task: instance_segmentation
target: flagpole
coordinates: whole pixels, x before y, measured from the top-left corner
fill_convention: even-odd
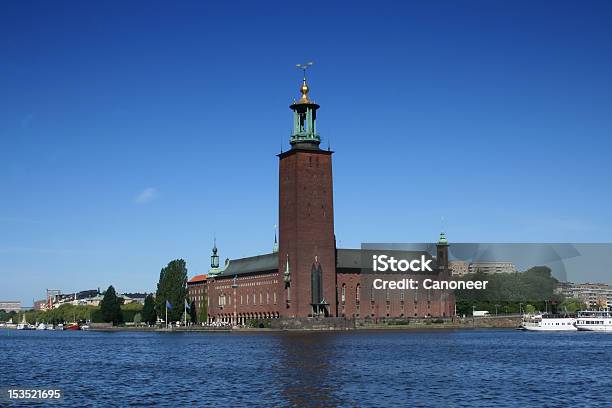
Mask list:
[[[166,302],[165,307],[166,305],[165,313],[166,311],[165,319],[166,325],[166,329],[168,329],[168,303],[166,299]]]
[[[187,306],[186,299],[184,299],[184,325],[186,328],[186,310]]]

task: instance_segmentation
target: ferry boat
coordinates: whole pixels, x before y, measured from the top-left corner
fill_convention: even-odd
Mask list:
[[[579,311],[575,326],[576,326],[577,330],[584,331],[612,332],[612,310],[602,310],[600,311]]]
[[[575,326],[576,318],[567,314],[558,315],[560,314],[536,314],[534,315],[524,315],[520,327],[525,330],[530,331],[578,331]]]

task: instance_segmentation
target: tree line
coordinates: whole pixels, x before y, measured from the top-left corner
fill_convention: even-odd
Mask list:
[[[198,311],[193,300],[188,299],[187,292],[187,268],[186,263],[182,258],[170,262],[161,269],[155,295],[149,294],[145,297],[144,304],[135,303],[123,304],[123,299],[117,295],[115,288],[111,284],[103,294],[103,298],[99,306],[91,306],[64,304],[57,308],[43,311],[37,310],[10,313],[0,310],[0,321],[7,321],[11,319],[16,323],[22,320],[24,313],[29,323],[39,322],[55,324],[78,321],[90,321],[96,323],[104,322],[119,325],[128,322],[156,325],[158,318],[165,320],[166,310],[166,300],[171,306],[168,310],[168,321],[182,321],[186,301],[189,306],[187,320],[194,323],[207,321],[207,315],[206,300],[202,301],[202,305]]]
[[[532,313],[536,311],[563,312],[574,312],[578,310],[583,310],[587,307],[581,300],[568,298],[554,292],[559,282],[552,275],[551,269],[546,266],[535,266],[522,273],[504,274],[484,274],[480,272],[463,276],[459,280],[476,281],[481,281],[485,280],[489,282],[486,290],[456,290],[455,295],[457,314],[471,315],[473,310],[487,310],[491,313],[516,313],[523,312]]]

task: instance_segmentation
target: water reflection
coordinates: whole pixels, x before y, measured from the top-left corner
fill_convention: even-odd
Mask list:
[[[275,380],[281,387],[280,391],[283,399],[290,406],[333,406],[344,405],[342,399],[338,397],[338,382],[334,380],[332,374],[333,370],[332,363],[337,364],[338,360],[336,342],[339,334],[321,333],[289,333],[279,336],[278,341],[279,360],[274,372]]]

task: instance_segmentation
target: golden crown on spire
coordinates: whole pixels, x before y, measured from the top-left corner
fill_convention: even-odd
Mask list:
[[[314,63],[313,61],[303,64],[296,64],[296,67],[302,70],[303,72],[303,81],[302,85],[300,89],[301,95],[301,97],[298,103],[311,103],[311,102],[308,97],[309,89],[309,88],[306,81],[306,70],[311,67]]]

